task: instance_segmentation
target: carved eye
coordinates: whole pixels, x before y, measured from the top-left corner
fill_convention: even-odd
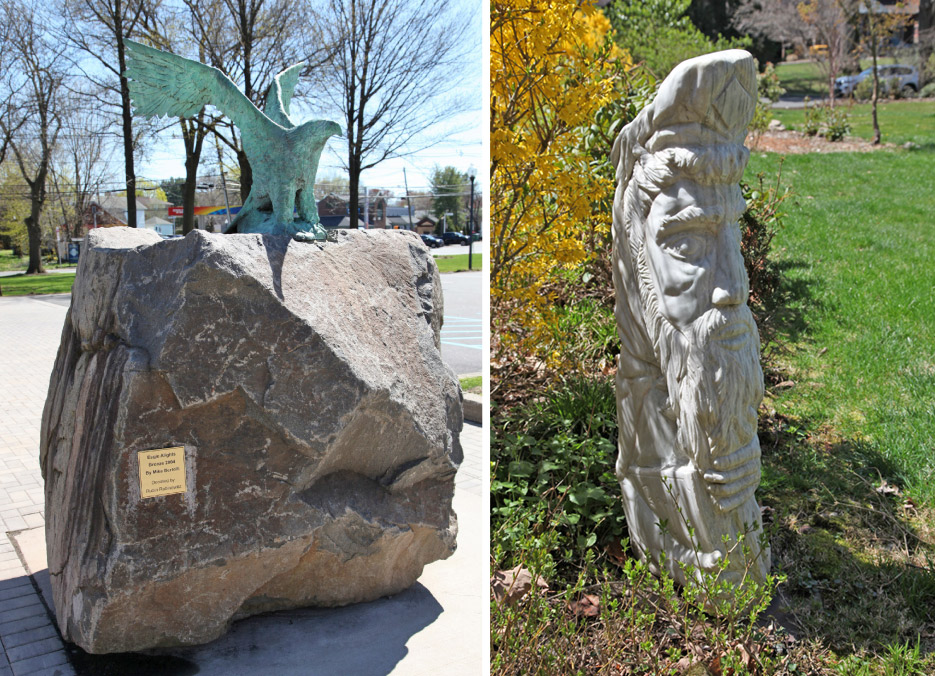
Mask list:
[[[704,254],[705,250],[705,239],[703,235],[696,233],[682,233],[674,235],[662,242],[661,246],[665,252],[674,257],[683,260],[689,260],[694,259]]]

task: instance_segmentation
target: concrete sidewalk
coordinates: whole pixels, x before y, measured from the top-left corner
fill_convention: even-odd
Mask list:
[[[27,674],[195,674],[206,675],[271,674],[347,674],[381,676],[387,674],[487,674],[482,657],[487,638],[483,630],[487,611],[487,581],[486,502],[482,494],[484,434],[479,425],[466,424],[461,438],[466,457],[457,474],[454,505],[459,521],[458,550],[450,559],[430,564],[413,587],[396,596],[337,609],[306,609],[273,613],[238,621],[225,636],[209,644],[192,648],[106,656],[88,655],[74,645],[63,645],[54,623],[51,604],[40,591],[49,584],[44,555],[43,484],[37,460],[42,409],[67,307],[67,296],[47,297],[0,297],[0,676],[21,676]]]

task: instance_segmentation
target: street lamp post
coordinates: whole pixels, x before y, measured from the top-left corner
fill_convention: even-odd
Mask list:
[[[474,183],[477,171],[473,164],[469,166],[467,171],[471,184],[469,209],[470,213],[469,219],[470,225],[469,234],[470,238],[469,243],[469,270],[472,270],[473,239],[474,222],[473,218],[474,196]]]

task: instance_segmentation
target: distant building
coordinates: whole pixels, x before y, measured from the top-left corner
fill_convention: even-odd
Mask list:
[[[85,231],[98,227],[126,226],[128,221],[128,206],[126,197],[121,195],[107,195],[91,201],[83,217],[83,227]],[[143,229],[151,229],[162,235],[174,235],[174,225],[166,219],[170,203],[156,198],[142,197],[137,197],[135,201],[137,223],[137,227]]]
[[[869,4],[862,1],[858,7],[858,12],[861,16],[868,14],[868,4],[875,14],[902,15],[902,28],[899,33],[893,36],[891,46],[896,47],[906,44],[919,44],[919,24],[920,4],[919,0],[869,0]]]
[[[349,200],[331,193],[317,203],[320,222],[324,228],[336,228],[349,227],[351,222],[349,212]],[[370,195],[370,201],[366,209],[363,200],[359,201],[358,218],[359,227],[388,228],[386,199],[382,194]],[[365,225],[364,219],[365,213],[369,220],[369,225]]]
[[[414,226],[414,230],[419,234],[432,234],[435,232],[438,225],[439,219],[433,215],[425,212],[421,212],[418,220]]]

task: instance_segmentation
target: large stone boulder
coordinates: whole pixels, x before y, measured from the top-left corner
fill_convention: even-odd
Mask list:
[[[406,589],[419,577],[425,564],[449,556],[455,549],[456,521],[451,506],[454,476],[461,459],[462,406],[459,383],[438,352],[442,309],[440,278],[432,257],[412,232],[339,232],[336,241],[312,245],[264,235],[211,235],[196,230],[183,239],[163,241],[152,232],[114,228],[92,231],[85,242],[42,422],[41,463],[45,479],[48,559],[58,623],[64,637],[94,654],[208,642],[222,634],[232,619],[264,611],[308,605],[333,606],[369,600]],[[140,474],[167,470],[169,494],[146,497],[154,489]],[[176,466],[158,469],[139,452],[171,448]]]

